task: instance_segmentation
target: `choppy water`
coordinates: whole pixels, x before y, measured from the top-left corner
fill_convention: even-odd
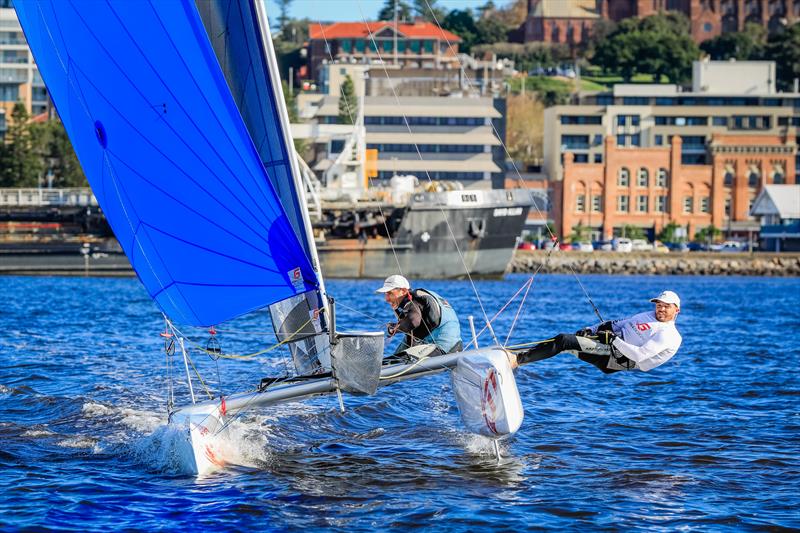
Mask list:
[[[623,373],[607,376],[567,355],[519,369],[517,378],[527,416],[517,436],[502,444],[503,462],[497,466],[489,442],[463,432],[446,374],[385,388],[374,398],[347,398],[348,413],[339,414],[334,397],[259,411],[235,424],[237,465],[202,480],[181,473],[169,451],[173,436],[165,426],[165,360],[161,348],[159,316],[135,279],[0,278],[0,526],[4,529],[172,529],[192,527],[215,530],[291,530],[309,527],[352,531],[420,527],[442,530],[588,528],[649,530],[800,527],[800,349],[796,340],[800,326],[800,279],[586,276],[582,280],[608,319],[648,308],[647,298],[669,287],[685,299],[678,324],[685,342],[675,359],[650,373]],[[593,312],[570,276],[539,276],[511,341],[536,340],[594,322]],[[252,386],[261,376],[281,373],[285,358],[220,365],[198,355],[197,364],[212,385],[231,391],[238,380]],[[372,292],[376,282],[332,281],[329,289],[342,303],[386,320],[390,311]],[[512,276],[503,282],[477,282],[487,313],[496,312],[527,278]],[[463,314],[482,316],[467,282],[432,282],[426,286],[445,294]],[[223,348],[230,352],[262,349],[268,339],[222,331]],[[228,330],[255,332],[268,330],[264,313],[227,325]],[[339,310],[340,327],[361,328],[378,325],[342,306]],[[499,319],[495,330],[504,340],[515,309]]]

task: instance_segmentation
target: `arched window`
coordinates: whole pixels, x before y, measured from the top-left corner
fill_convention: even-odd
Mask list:
[[[618,179],[618,186],[623,187],[628,187],[630,184],[630,171],[625,166],[619,170]]]
[[[748,186],[751,187],[757,187],[759,183],[759,174],[755,171],[751,171],[748,176]]]
[[[785,178],[784,174],[778,171],[776,171],[773,175],[773,183],[776,184],[784,184],[785,182]]]
[[[733,186],[734,176],[732,172],[729,171],[725,173],[724,178],[724,186],[728,187],[732,187]]]
[[[668,171],[664,168],[659,168],[657,172],[656,182],[656,186],[664,188],[668,187]]]
[[[639,168],[637,176],[637,187],[648,187],[649,183],[649,171],[645,168]]]

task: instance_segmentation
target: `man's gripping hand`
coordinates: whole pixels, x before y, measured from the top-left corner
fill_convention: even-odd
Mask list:
[[[611,345],[613,341],[617,336],[612,331],[604,330],[597,332],[597,338],[599,343],[607,345]]]
[[[591,336],[592,334],[592,329],[587,327],[588,328],[583,328],[575,332],[575,336],[586,337]]]

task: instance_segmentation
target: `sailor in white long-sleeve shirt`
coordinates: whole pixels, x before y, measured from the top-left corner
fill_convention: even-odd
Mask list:
[[[634,370],[649,371],[666,362],[676,354],[683,339],[675,326],[675,319],[680,310],[680,299],[674,291],[665,291],[649,301],[655,303],[654,311],[640,313],[628,318],[603,323],[593,327],[581,330],[574,334],[560,334],[550,341],[540,344],[532,349],[517,354],[517,364],[524,364],[549,358],[563,351],[577,353],[580,359],[594,365],[607,374],[623,370]]]

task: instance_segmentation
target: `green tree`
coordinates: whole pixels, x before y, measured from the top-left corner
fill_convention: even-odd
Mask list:
[[[449,12],[442,23],[442,28],[452,32],[459,36],[463,41],[459,47],[460,51],[468,53],[472,47],[477,44],[478,36],[478,29],[470,9],[454,9]]]
[[[52,186],[57,187],[87,187],[88,183],[73,148],[70,140],[60,120],[51,120],[38,126],[46,129],[43,137],[47,137],[45,162],[48,166],[47,170],[53,177]]]
[[[658,239],[664,243],[673,243],[682,242],[682,238],[678,237],[678,229],[683,227],[675,221],[670,221],[661,231],[658,235]]]
[[[350,76],[346,75],[345,79],[340,88],[340,97],[338,107],[338,119],[340,124],[353,124],[358,114],[358,102],[356,97],[354,84]]]
[[[44,174],[45,167],[42,156],[43,146],[41,129],[33,127],[30,121],[30,116],[22,102],[17,102],[12,110],[11,119],[5,137],[5,143],[0,146],[0,186],[7,187],[37,187]]]
[[[447,14],[446,10],[437,5],[437,0],[414,0],[413,10],[415,15],[427,21],[435,23],[440,23],[443,21]]]
[[[709,243],[715,242],[720,239],[722,235],[722,231],[718,228],[712,225],[710,225],[704,228],[703,228],[696,232],[694,239],[695,242],[705,243]]]
[[[398,19],[400,21],[408,21],[412,20],[412,9],[406,0],[385,0],[385,3],[379,12],[378,16],[378,20],[387,21],[393,21],[395,17],[395,9],[397,9]]]
[[[582,242],[586,242],[590,240],[591,230],[590,226],[585,226],[580,223],[572,227],[572,232],[569,237],[570,242],[575,243]]]
[[[736,59],[742,61],[760,59],[764,56],[767,40],[767,32],[761,25],[753,23],[746,23],[744,31],[725,33],[701,43],[700,49],[714,60],[723,60]]]
[[[644,231],[641,227],[634,225],[629,224],[625,224],[622,228],[622,234],[625,238],[632,239],[644,239],[645,237]]]
[[[490,17],[486,17],[484,18],[480,18],[476,23],[477,36],[476,43],[479,44],[490,44],[500,42],[505,42],[510,28],[509,28],[496,18]]]
[[[766,58],[776,61],[778,87],[782,90],[790,90],[792,89],[795,78],[800,78],[800,23],[796,23],[781,32],[770,35],[767,42],[765,54]]]
[[[592,58],[592,63],[607,72],[621,75],[627,82],[635,75],[641,73],[652,74],[657,82],[664,76],[674,83],[680,83],[688,79],[691,73],[691,62],[699,57],[699,49],[688,33],[689,21],[679,13],[670,12],[650,16],[643,19],[631,18],[623,20],[608,37],[598,42]]]
[[[283,30],[290,19],[289,13],[291,5],[294,0],[276,0],[279,10],[279,14],[277,19],[278,27],[281,31]]]

